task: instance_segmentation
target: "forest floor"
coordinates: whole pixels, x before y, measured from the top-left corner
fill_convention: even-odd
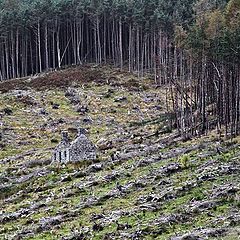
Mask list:
[[[154,88],[154,82],[146,78],[139,81],[131,74],[108,67],[89,67],[71,68],[30,78],[12,80],[0,84],[0,121],[1,125],[0,148],[0,239],[163,239],[225,239],[240,239],[240,138],[229,140],[219,140],[214,133],[184,142],[179,138],[178,134],[167,127],[167,120],[164,90]],[[60,130],[68,130],[72,139],[76,134],[76,129],[79,125],[87,129],[90,139],[98,146],[98,157],[96,162],[88,163],[78,168],[72,165],[60,166],[51,163],[52,150],[60,139]]]

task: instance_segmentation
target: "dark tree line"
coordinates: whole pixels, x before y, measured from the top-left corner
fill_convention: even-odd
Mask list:
[[[127,67],[130,72],[135,72],[140,77],[146,74],[152,74],[157,85],[163,85],[168,86],[167,97],[169,111],[174,111],[174,124],[182,135],[186,138],[196,134],[202,134],[215,127],[220,131],[224,127],[226,134],[235,135],[239,134],[240,122],[240,82],[239,78],[240,42],[240,0],[173,0],[169,1],[163,0],[31,0],[0,0],[0,80],[22,77],[48,70],[59,68],[66,65],[75,65],[87,63],[105,64],[110,63],[122,69]]]

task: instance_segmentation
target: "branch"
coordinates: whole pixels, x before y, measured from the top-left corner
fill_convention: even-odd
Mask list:
[[[60,60],[60,65],[61,65],[63,58],[70,43],[72,37],[70,37],[68,42],[66,46],[64,51]]]

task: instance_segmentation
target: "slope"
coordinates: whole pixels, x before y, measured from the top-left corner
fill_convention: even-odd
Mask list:
[[[107,67],[88,66],[66,69],[59,72],[45,73],[40,76],[0,83],[0,109],[1,115],[0,190],[0,239],[7,239],[207,239],[238,239],[240,232],[239,192],[240,155],[239,138],[227,141],[219,140],[214,134],[183,142],[175,131],[168,129],[168,118],[164,98],[164,89],[155,89],[152,81],[146,78],[138,82],[133,75]],[[52,150],[59,140],[61,130],[69,130],[73,139],[79,125],[87,129],[91,139],[98,147],[98,161],[76,166],[72,165],[60,166],[51,163]]]

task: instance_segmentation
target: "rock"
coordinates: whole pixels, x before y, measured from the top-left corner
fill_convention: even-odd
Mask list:
[[[87,239],[86,234],[80,231],[80,232],[77,231],[75,232],[71,235],[67,237],[62,237],[61,240],[83,240]]]
[[[67,121],[62,118],[60,118],[60,120],[59,118],[57,122],[60,124],[67,123],[65,122]]]
[[[60,105],[55,103],[52,104],[52,109],[56,109],[55,110],[59,109]]]
[[[39,229],[38,227],[37,232],[40,232],[48,230],[52,228],[52,226],[58,225],[63,221],[63,217],[60,215],[58,216],[43,218],[42,218],[39,220],[40,224]]]
[[[104,215],[103,214],[99,214],[93,213],[91,217],[91,221],[93,221],[101,219],[105,218],[104,217]]]
[[[69,175],[67,176],[62,178],[61,181],[62,182],[68,182],[72,181],[72,177]]]
[[[117,188],[120,192],[124,191],[124,189],[122,185],[118,182],[116,184],[116,190]]]
[[[148,202],[153,202],[157,203],[169,200],[176,198],[176,192],[172,189],[174,188],[170,187],[161,192],[161,194],[152,194],[141,196],[137,199],[136,203],[138,204],[142,204]]]
[[[113,108],[109,108],[108,111],[108,113],[117,113],[117,110]]]
[[[71,104],[76,105],[80,104],[81,100],[80,102],[80,97],[77,90],[73,88],[71,88],[69,87],[65,93],[65,96],[70,100]]]
[[[127,223],[125,224],[119,224],[117,221],[117,231],[121,230],[120,231],[126,230],[132,228],[132,226]]]
[[[99,225],[101,224],[94,223],[92,228],[94,232],[95,231],[99,231],[98,232],[103,230],[104,229],[103,226]]]
[[[74,105],[80,104],[81,102],[80,97],[76,96],[75,96],[71,98],[70,99],[70,103]]]
[[[116,172],[112,172],[114,173],[109,174],[104,177],[104,180],[107,182],[115,181],[116,179],[120,177],[120,174]]]
[[[239,163],[235,162],[233,162],[233,163],[225,165],[220,166],[220,170],[219,172],[221,175],[226,174],[232,174],[240,172],[240,167]]]
[[[12,115],[13,113],[12,109],[11,109],[7,107],[8,108],[5,108],[2,110],[5,115]]]
[[[181,236],[177,237],[170,238],[172,239],[170,240],[202,240],[202,238],[199,238],[201,237],[193,233],[188,233]]]
[[[106,119],[106,121],[108,126],[112,126],[115,122],[115,118],[113,117],[111,118]]]
[[[172,237],[171,240],[201,240],[211,238],[217,238],[222,237],[226,235],[227,231],[225,228],[219,228],[213,229],[215,228],[211,228],[209,229],[205,229],[193,231],[190,233],[185,234],[181,236],[176,237]]]
[[[78,106],[80,105],[76,106],[76,111],[80,113],[84,114],[88,112],[89,112],[89,110],[87,106],[82,105]]]
[[[118,156],[118,152],[112,152],[110,155],[111,162],[113,162],[118,159],[119,155]]]
[[[134,187],[137,189],[139,189],[144,188],[147,184],[140,181],[138,181],[134,183]]]
[[[9,178],[8,178],[4,176],[0,176],[0,184],[7,184],[5,183],[9,182]]]
[[[154,109],[158,111],[162,110],[162,107],[158,105],[156,105],[155,107],[154,105]]]
[[[158,186],[163,186],[167,185],[171,183],[170,179],[166,180],[161,180],[158,184]],[[153,179],[156,180],[160,179],[159,178],[159,176],[157,176]],[[161,178],[161,177],[160,176],[160,178]]]
[[[212,180],[215,180],[216,178],[214,174],[215,173],[208,172],[204,172],[199,176],[198,177],[198,181],[201,182]]]
[[[34,204],[30,207],[32,211],[33,210],[38,210],[38,209],[48,206],[44,203],[40,202],[41,203],[36,203]]]
[[[80,171],[79,171],[73,174],[74,179],[75,178],[81,178],[86,176],[86,172]]]
[[[18,240],[28,237],[34,237],[34,231],[31,229],[24,229],[20,232],[22,233],[17,233],[17,235],[15,237],[16,240]]]
[[[112,141],[102,138],[97,142],[97,145],[100,151],[101,150],[105,150],[109,149],[113,147],[112,145]]]
[[[137,163],[137,167],[142,167],[147,166],[153,163],[157,162],[161,160],[161,156],[159,155],[160,156],[155,156],[151,158],[149,157],[150,158],[146,158],[142,160],[141,160]]]
[[[97,172],[102,170],[103,169],[103,165],[101,164],[95,164],[91,166],[90,169],[91,172]]]
[[[91,124],[93,121],[91,117],[89,116],[82,119],[83,124],[84,123],[87,124]]]
[[[227,218],[227,222],[228,221],[230,226],[236,226],[240,225],[240,214],[238,213],[234,214],[233,214]]]
[[[48,115],[47,111],[45,110],[47,109],[42,109],[44,108],[40,109],[39,114],[44,115]]]
[[[148,197],[147,195],[146,202],[159,202],[160,200],[159,196],[155,195],[149,195]]]
[[[170,163],[170,164],[161,168],[162,173],[168,175],[170,175],[177,172],[181,171],[182,169],[181,165],[178,163]]]
[[[67,97],[71,97],[70,96],[72,97],[78,95],[78,93],[76,89],[69,87],[65,93],[66,98]]]
[[[29,173],[31,174],[24,175],[17,179],[16,180],[17,183],[20,184],[28,181],[34,177],[34,173]]]
[[[13,221],[23,216],[28,214],[30,210],[28,209],[21,209],[16,212],[11,213],[7,213],[1,214],[0,221],[0,223],[5,223],[11,221]]]
[[[227,229],[223,228],[220,228],[216,229],[207,229],[201,230],[201,235],[205,236],[209,238],[209,237],[213,238],[211,237],[217,238],[225,236],[227,232]]]
[[[128,99],[124,96],[121,96],[116,98],[115,97],[114,102],[122,102],[127,100]]]
[[[216,199],[223,198],[228,198],[236,195],[240,190],[239,186],[234,186],[230,184],[227,184],[215,189],[214,190],[211,197]]]
[[[208,200],[206,201],[195,201],[189,204],[191,205],[187,207],[190,208],[186,211],[189,212],[203,212],[201,211],[211,209],[217,206],[218,204],[218,202],[214,200]]]
[[[18,97],[16,98],[28,96],[31,94],[31,91],[25,90],[13,90],[8,93],[12,96]]]

